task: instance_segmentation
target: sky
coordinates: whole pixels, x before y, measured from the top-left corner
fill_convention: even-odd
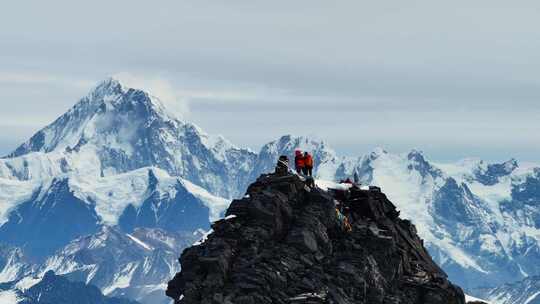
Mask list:
[[[147,89],[184,117],[211,134],[221,134],[237,145],[258,150],[261,145],[286,134],[315,136],[326,141],[341,155],[361,155],[378,146],[392,152],[405,152],[415,148],[423,151],[433,160],[450,161],[476,156],[493,162],[514,158],[524,161],[540,162],[540,1],[271,1],[101,1],[20,1],[6,2],[0,11],[0,156],[8,153],[38,130],[66,111],[100,81],[112,75],[129,79]]]

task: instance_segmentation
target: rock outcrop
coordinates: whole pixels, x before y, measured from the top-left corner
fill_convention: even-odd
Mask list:
[[[338,196],[317,188],[310,189],[302,179],[294,175],[280,176],[272,174],[262,176],[249,187],[244,198],[232,201],[225,218],[212,224],[213,231],[204,242],[186,249],[180,259],[182,270],[169,282],[167,293],[177,303],[230,303],[240,304],[303,303],[383,303],[387,304],[424,303],[465,304],[462,290],[448,281],[446,274],[433,262],[410,221],[400,219],[395,207],[378,188],[363,190],[354,187]],[[337,211],[336,204],[341,202],[343,213]],[[349,228],[345,222],[350,222]]]
[[[461,289],[448,281],[444,272],[433,262],[416,233],[415,227],[409,221],[400,219],[395,207],[378,188],[363,190],[354,187],[339,196],[352,230],[348,231],[344,224],[345,216],[336,210],[336,196],[317,188],[310,189],[299,177],[292,175],[280,176],[272,174],[262,176],[248,188],[246,196],[240,200],[234,200],[227,211],[227,217],[212,224],[213,231],[204,242],[186,249],[180,259],[183,268],[168,285],[167,294],[178,303],[240,303],[244,304],[283,303],[434,303],[460,304],[466,303]]]

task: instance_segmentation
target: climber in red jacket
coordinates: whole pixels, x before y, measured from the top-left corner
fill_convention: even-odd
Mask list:
[[[301,151],[300,150],[296,150],[295,153],[295,168],[297,173],[300,174],[303,172],[305,165],[305,161]]]

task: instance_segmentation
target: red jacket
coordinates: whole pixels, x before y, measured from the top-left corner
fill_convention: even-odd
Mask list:
[[[304,157],[300,154],[295,156],[295,165],[297,168],[301,168],[305,167],[305,161]]]
[[[313,167],[313,159],[311,155],[312,154],[306,154],[308,155],[304,156],[304,165],[307,167]]]

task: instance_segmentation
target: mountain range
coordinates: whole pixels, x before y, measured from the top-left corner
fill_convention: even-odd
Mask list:
[[[248,185],[262,173],[272,171],[279,155],[293,155],[295,148],[312,152],[316,164],[314,173],[321,188],[327,187],[337,180],[357,174],[363,184],[380,186],[405,217],[413,222],[433,258],[449,275],[450,279],[474,295],[485,295],[485,291],[540,274],[540,166],[520,163],[514,159],[501,163],[490,163],[477,159],[469,159],[450,164],[432,161],[418,149],[402,154],[393,154],[379,148],[358,157],[341,157],[323,141],[301,136],[286,135],[263,146],[259,152],[237,147],[222,137],[208,135],[194,124],[183,120],[168,110],[158,98],[143,90],[126,86],[119,80],[111,78],[100,83],[63,115],[0,160],[0,283],[10,283],[10,292],[25,292],[40,282],[49,271],[71,280],[98,287],[105,296],[122,297],[145,303],[168,303],[164,293],[166,283],[179,269],[176,260],[184,248],[196,241],[209,229],[210,223],[220,218],[232,199],[242,197]],[[526,303],[522,301],[500,303]]]

